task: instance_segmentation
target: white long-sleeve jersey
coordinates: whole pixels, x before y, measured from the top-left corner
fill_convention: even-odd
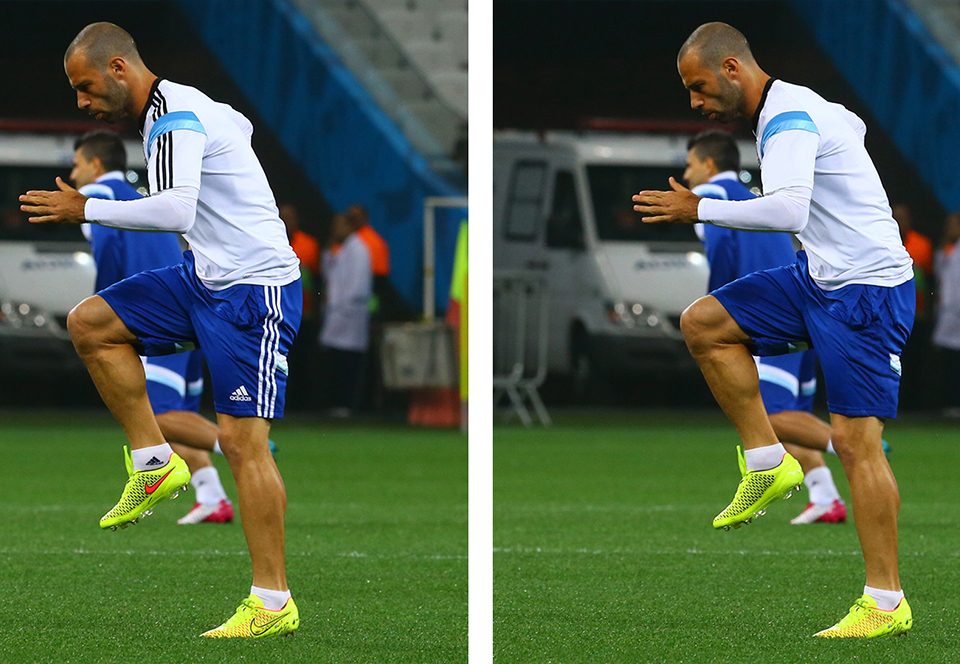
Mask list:
[[[252,125],[248,119],[228,105],[216,102],[196,89],[157,78],[140,121],[151,196],[132,201],[114,201],[89,198],[85,205],[85,217],[90,221],[117,228],[182,232],[194,251],[197,276],[209,289],[220,290],[236,284],[283,286],[299,277],[299,261],[291,248],[268,181],[251,145]]]
[[[699,219],[724,227],[758,230],[777,230],[797,233],[807,253],[810,276],[823,290],[834,290],[849,284],[896,286],[912,278],[912,262],[901,241],[882,182],[864,145],[866,126],[860,118],[841,105],[827,101],[808,88],[771,79],[765,91],[756,120],[757,147],[765,196],[747,201],[727,201],[704,198],[698,204]]]

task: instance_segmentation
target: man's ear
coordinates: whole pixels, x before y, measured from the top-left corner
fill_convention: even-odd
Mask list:
[[[117,77],[123,77],[127,71],[127,64],[123,57],[115,56],[108,62],[107,69],[112,74]]]
[[[729,79],[738,79],[741,72],[741,64],[737,58],[731,56],[726,58],[721,64],[721,70]]]

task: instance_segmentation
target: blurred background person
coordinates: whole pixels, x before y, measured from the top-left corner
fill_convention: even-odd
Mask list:
[[[328,384],[331,414],[337,417],[347,417],[359,410],[362,400],[365,363],[369,343],[370,321],[370,302],[372,294],[373,276],[370,251],[359,234],[359,216],[339,213],[333,216],[331,231],[331,247],[323,253],[323,272],[326,283],[326,299],[320,336],[330,377]]]
[[[320,276],[321,247],[319,241],[312,235],[301,228],[300,208],[290,201],[279,204],[279,214],[285,225],[288,239],[300,262],[300,270],[303,289],[303,316],[299,333],[295,339],[288,358],[290,369],[289,379],[290,383],[289,399],[296,407],[305,408],[315,407],[315,378],[317,366],[318,292],[321,283]]]
[[[944,406],[943,415],[953,418],[960,418],[960,253],[957,249],[960,238],[960,213],[954,213],[947,216],[942,241],[936,253],[934,265],[938,284],[938,305],[936,311],[936,322],[933,333],[933,342],[942,358],[942,362],[938,362],[945,377],[943,384]]]
[[[922,394],[922,382],[929,361],[931,340],[931,321],[932,291],[934,280],[934,259],[933,244],[929,238],[915,228],[913,208],[904,203],[894,203],[891,209],[900,231],[901,240],[914,263],[914,280],[916,291],[916,313],[913,329],[902,354],[902,362],[904,367],[902,393],[904,401],[908,403],[917,395]]]

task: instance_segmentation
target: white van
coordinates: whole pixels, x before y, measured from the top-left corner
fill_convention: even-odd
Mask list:
[[[701,243],[690,225],[644,225],[632,208],[631,195],[645,189],[666,189],[669,175],[680,179],[684,169],[689,135],[548,132],[541,134],[506,131],[494,133],[494,271],[518,271],[540,273],[547,288],[548,316],[547,362],[550,373],[573,376],[581,387],[600,378],[693,367],[679,329],[679,316],[686,306],[707,292],[708,267]],[[756,157],[752,143],[741,140],[742,181],[755,186]]]
[[[0,132],[0,370],[61,372],[82,369],[66,330],[66,315],[74,305],[94,292],[95,268],[89,247],[77,225],[42,224],[34,225],[27,223],[27,215],[19,210],[18,195],[30,189],[53,189],[56,175],[67,180],[72,166],[76,134]],[[142,150],[136,141],[127,141],[126,145],[131,164],[140,165]],[[127,172],[127,178],[135,187],[144,184],[142,168]]]

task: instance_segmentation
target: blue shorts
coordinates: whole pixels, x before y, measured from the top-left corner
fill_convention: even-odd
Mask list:
[[[785,355],[756,358],[759,377],[760,392],[766,411],[770,415],[785,411],[801,411],[812,412],[813,402],[816,391],[816,355],[814,351],[808,350]]]
[[[154,413],[158,415],[170,411],[188,411],[199,412],[203,386],[203,360],[201,351],[196,350],[149,358],[143,357],[147,392]]]
[[[900,357],[913,324],[916,298],[912,279],[896,287],[886,287],[854,284],[832,291],[821,290],[809,276],[805,251],[801,251],[795,264],[752,273],[720,288],[712,293],[751,339],[753,354],[763,356],[776,355],[807,346],[815,347],[823,369],[829,412],[852,417],[869,416],[892,418],[896,417],[901,372]]]
[[[192,252],[186,251],[182,264],[139,273],[109,287],[99,293],[138,340],[139,354],[151,357],[201,347],[211,374],[216,412],[237,416],[253,416],[273,419],[282,417],[288,369],[287,356],[299,326],[302,312],[302,288],[299,279],[282,287],[239,284],[216,292],[207,288],[196,277]]]

